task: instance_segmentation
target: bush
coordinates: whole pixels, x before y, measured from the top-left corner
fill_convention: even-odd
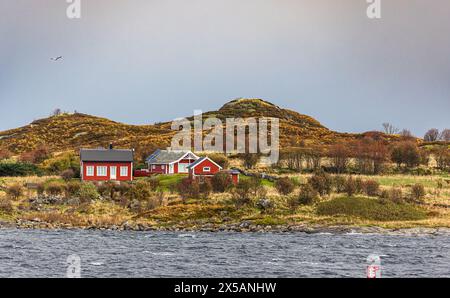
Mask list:
[[[318,198],[319,194],[310,184],[306,184],[301,187],[298,199],[298,203],[302,205],[310,205],[315,203]]]
[[[417,203],[422,203],[426,194],[426,192],[424,186],[421,184],[413,184],[415,185],[411,186],[411,194],[410,192],[411,198],[412,200]]]
[[[248,204],[251,203],[250,195],[251,193],[251,184],[249,180],[241,180],[237,185],[235,189],[234,188],[232,193],[233,197],[233,200],[237,208]]]
[[[71,169],[74,173],[74,177],[80,177],[80,163],[79,156],[73,152],[67,152],[52,158],[45,160],[42,164],[45,170],[51,173],[59,173]]]
[[[322,196],[330,194],[332,190],[332,186],[333,182],[331,176],[322,171],[315,172],[313,176],[308,179],[308,185],[309,183],[312,187],[314,189]]]
[[[338,175],[334,177],[333,182],[335,190],[337,193],[341,193],[345,192],[345,188],[346,180],[344,176]]]
[[[40,196],[44,195],[45,191],[45,184],[43,183],[38,183],[37,185],[36,192],[37,190],[37,195]]]
[[[0,162],[0,177],[19,177],[36,175],[41,176],[42,172],[37,166],[30,164],[18,162]]]
[[[75,173],[74,170],[70,169],[69,169],[62,171],[60,174],[61,178],[66,181],[68,181],[74,178],[75,177]]]
[[[21,185],[17,183],[11,185],[6,188],[6,193],[8,197],[14,200],[16,200],[20,198],[23,195],[24,191],[24,187]]]
[[[206,199],[209,198],[210,195],[212,191],[212,185],[210,181],[209,180],[205,180],[204,182],[200,184],[199,192],[200,192],[202,198]]]
[[[200,196],[200,186],[197,180],[189,178],[183,178],[177,185],[177,190],[179,194],[183,199],[194,198],[199,198]]]
[[[148,210],[152,210],[159,207],[163,204],[165,197],[165,195],[163,191],[159,191],[157,192],[152,194],[147,203],[146,209]]]
[[[11,158],[13,154],[10,151],[6,149],[0,149],[0,160],[3,160]]]
[[[66,198],[72,197],[77,195],[81,187],[81,183],[78,181],[71,181],[67,183],[65,188]]]
[[[58,196],[62,195],[65,191],[65,186],[63,183],[56,181],[50,181],[45,187],[45,193],[48,195],[54,196]]]
[[[362,189],[365,194],[369,196],[377,196],[379,193],[380,185],[377,181],[373,180],[366,180],[368,181],[364,181],[362,185]]]
[[[383,190],[380,196],[380,198],[386,201],[388,200],[393,202],[399,204],[404,202],[402,190],[399,188],[392,188],[388,190]]]
[[[130,186],[130,188],[126,194],[128,200],[131,201],[137,200],[138,201],[147,201],[151,194],[151,187],[148,181],[144,180],[138,180],[138,181]]]
[[[153,190],[157,190],[160,185],[160,180],[156,177],[151,177],[147,180],[149,184],[151,189]]]
[[[216,192],[220,192],[222,193],[228,190],[233,184],[232,179],[229,174],[220,172],[216,174],[211,178],[211,183],[214,191]]]
[[[320,203],[317,208],[317,213],[320,215],[333,216],[339,215],[356,217],[367,220],[386,221],[409,220],[418,220],[426,218],[426,212],[411,205],[405,204],[398,204],[390,201],[382,202],[376,199],[353,197],[341,197],[329,201]]]
[[[0,198],[0,212],[2,212],[8,214],[12,213],[13,211],[13,207],[11,201],[5,198]]]
[[[89,203],[94,200],[96,200],[100,198],[100,196],[95,185],[91,183],[82,183],[78,192],[78,196],[79,198],[81,203]]]
[[[287,195],[293,192],[295,188],[294,182],[289,178],[285,177],[283,178],[281,178],[276,181],[275,186],[278,192],[283,195]]]
[[[345,183],[345,193],[350,197],[354,195],[357,191],[357,187],[356,182],[353,178],[353,177],[349,176]]]

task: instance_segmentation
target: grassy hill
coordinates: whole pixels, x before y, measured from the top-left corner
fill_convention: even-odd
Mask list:
[[[138,148],[149,147],[153,148],[169,146],[171,138],[175,132],[170,129],[170,122],[153,125],[131,125],[120,123],[103,118],[79,113],[73,114],[64,114],[35,121],[26,126],[6,131],[0,132],[0,149],[7,149],[16,154],[32,150],[41,145],[46,145],[53,152],[58,152],[70,150],[77,150],[81,147],[92,147],[107,146],[111,141],[117,147],[129,147]],[[360,136],[355,134],[338,133],[330,130],[311,117],[279,107],[262,99],[238,99],[227,103],[218,110],[205,113],[204,118],[214,116],[222,120],[228,117],[276,117],[280,119],[280,140],[282,147],[296,146],[301,143],[306,144],[327,144]]]

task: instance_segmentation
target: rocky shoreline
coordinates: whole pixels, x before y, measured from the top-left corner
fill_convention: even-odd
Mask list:
[[[318,234],[377,234],[388,235],[411,236],[438,235],[450,236],[450,228],[436,228],[420,227],[396,229],[389,229],[373,226],[368,227],[354,226],[334,226],[312,225],[300,224],[302,225],[277,225],[271,226],[255,225],[248,221],[243,221],[239,223],[227,224],[205,224],[197,226],[176,225],[170,226],[157,226],[126,222],[121,225],[115,226],[90,226],[78,227],[67,224],[56,224],[44,222],[37,220],[18,220],[15,222],[8,222],[0,221],[0,229],[33,229],[56,230],[100,230],[123,231],[156,231],[179,232],[229,232],[252,233],[295,233]]]

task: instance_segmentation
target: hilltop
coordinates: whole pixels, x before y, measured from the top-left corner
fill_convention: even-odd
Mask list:
[[[171,138],[175,132],[170,129],[170,121],[153,125],[131,125],[117,122],[104,118],[78,113],[73,114],[62,114],[35,121],[23,127],[0,132],[0,149],[6,149],[16,154],[32,150],[41,145],[45,145],[53,152],[58,152],[70,150],[77,150],[81,147],[96,147],[105,146],[112,141],[116,147],[151,148],[169,146]],[[214,116],[222,120],[228,117],[276,117],[280,119],[280,142],[283,147],[297,146],[301,144],[329,144],[341,140],[358,137],[358,135],[335,132],[323,126],[320,122],[309,116],[279,107],[269,102],[259,99],[238,99],[227,103],[218,110],[205,113],[204,118]]]

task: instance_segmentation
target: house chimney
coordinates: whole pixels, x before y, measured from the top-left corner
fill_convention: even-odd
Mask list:
[[[113,148],[113,144],[111,142],[109,145],[109,150],[112,150]]]

